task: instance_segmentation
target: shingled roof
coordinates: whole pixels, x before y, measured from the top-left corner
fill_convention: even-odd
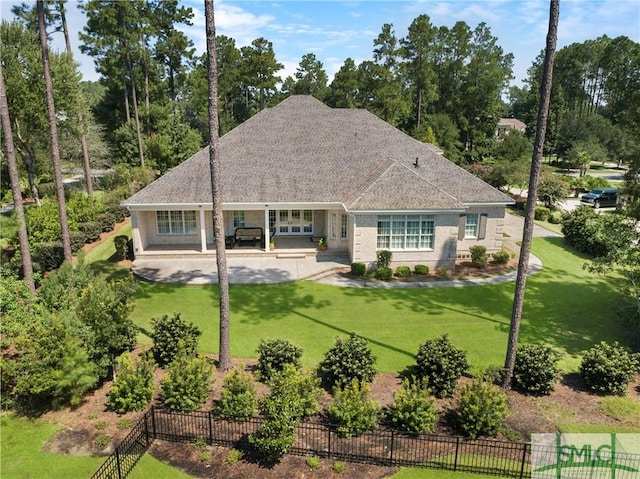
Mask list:
[[[449,209],[476,203],[510,204],[510,198],[440,155],[436,148],[412,138],[364,109],[332,109],[311,96],[291,96],[273,108],[265,109],[220,138],[220,157],[222,196],[224,204],[331,203],[343,203],[348,210]],[[173,206],[211,203],[211,191],[208,148],[204,148],[124,202],[124,206]]]

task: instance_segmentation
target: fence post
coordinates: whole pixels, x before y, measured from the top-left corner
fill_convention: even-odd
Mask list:
[[[152,406],[151,409],[152,429],[153,438],[156,439],[157,437],[156,423],[155,416],[155,406]]]
[[[123,476],[122,476],[120,460],[119,453],[119,449],[117,446],[115,449],[116,463],[117,465],[118,479],[122,479]]]
[[[391,436],[390,453],[390,467],[393,467],[394,459],[393,460],[394,452],[394,431],[392,428],[391,432]]]
[[[527,449],[529,445],[529,443],[523,443],[523,453],[522,458],[520,475],[520,479],[523,479],[524,475],[524,471],[526,458]]]
[[[330,426],[325,426],[327,427],[328,435],[328,459],[332,458],[331,457],[331,426],[329,425]]]
[[[459,448],[460,440],[460,436],[456,436],[456,446],[454,462],[454,471],[458,470],[457,469],[457,467]]]
[[[210,411],[208,412],[209,432],[209,445],[212,445],[213,443],[213,422],[212,411]]]

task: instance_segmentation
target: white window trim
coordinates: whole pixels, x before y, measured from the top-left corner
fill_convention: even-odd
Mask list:
[[[343,240],[347,240],[348,238],[348,217],[346,214],[342,214],[341,217],[341,230],[340,239]]]
[[[464,239],[477,239],[479,234],[480,222],[480,215],[477,213],[466,214],[465,227],[465,232]],[[475,218],[475,224],[470,224],[470,218]],[[470,230],[470,226],[473,226],[473,234],[468,234],[469,230]]]
[[[156,231],[159,236],[194,236],[198,234],[196,211],[188,210],[184,211],[180,210],[158,210],[156,213]],[[169,232],[161,232],[159,226],[160,226],[159,213],[166,213],[168,218]],[[185,213],[192,213],[193,218],[185,219]],[[176,223],[181,224],[181,230],[183,231],[177,232],[175,231],[178,225]],[[180,218],[176,220],[173,216],[177,213],[180,213]],[[187,224],[191,224],[191,228],[187,230]],[[192,219],[193,223],[190,223]]]
[[[435,219],[432,215],[379,215],[377,220],[378,224],[382,221],[390,221],[390,231],[388,235],[382,235],[389,237],[389,247],[379,246],[379,241],[380,235],[378,231],[376,233],[376,246],[378,250],[383,249],[394,251],[434,251],[435,247],[435,238],[436,234]],[[407,221],[418,221],[420,224],[420,230],[418,234],[418,247],[406,247],[407,241]],[[392,246],[394,236],[400,236],[393,234],[393,222],[405,222],[403,236],[403,241],[404,247],[400,248]],[[431,234],[422,232],[422,222],[427,222],[431,223]],[[421,242],[422,237],[430,238],[430,246],[422,247]]]

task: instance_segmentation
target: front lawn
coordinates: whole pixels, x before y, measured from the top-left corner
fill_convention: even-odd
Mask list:
[[[261,339],[284,338],[303,348],[305,366],[314,367],[333,344],[336,336],[345,336],[353,331],[367,339],[377,358],[377,367],[382,372],[398,372],[412,364],[419,345],[427,339],[448,334],[454,344],[467,350],[474,371],[503,363],[509,327],[514,288],[513,282],[496,285],[455,288],[376,289],[335,287],[311,282],[298,282],[278,285],[230,285],[232,356],[239,358],[256,358],[255,350]],[[615,306],[619,300],[620,279],[593,275],[581,269],[585,259],[566,247],[561,238],[535,238],[532,252],[542,259],[544,267],[541,272],[528,278],[521,334],[522,342],[547,341],[565,353],[561,365],[566,370],[577,370],[581,352],[599,341],[628,341],[623,326],[616,318]],[[218,353],[218,304],[217,285],[195,286],[141,283],[132,318],[142,328],[141,343],[151,345],[148,335],[152,318],[176,312],[202,329],[201,350],[207,353]]]

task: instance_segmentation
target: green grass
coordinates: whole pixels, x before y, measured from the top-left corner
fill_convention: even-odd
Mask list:
[[[412,468],[402,467],[400,471],[393,475],[391,479],[487,479],[491,477],[500,477],[498,476],[492,476],[484,474],[477,474],[465,473],[457,471],[447,471],[431,469]]]
[[[129,222],[120,229],[117,234],[109,236],[105,241],[94,248],[85,256],[85,260],[91,267],[95,271],[104,275],[109,279],[118,279],[128,274],[126,269],[118,267],[116,263],[117,262],[115,250],[114,239],[116,235],[126,235],[130,238],[132,233],[131,223]]]
[[[602,433],[636,433],[640,432],[640,428],[628,426],[607,425],[580,423],[570,423],[557,423],[556,426],[559,432],[564,433],[587,433],[591,434]]]
[[[230,285],[232,356],[240,358],[253,358],[260,339],[284,338],[303,348],[303,364],[313,368],[333,344],[336,336],[344,337],[353,331],[367,339],[377,359],[377,367],[382,372],[398,372],[412,364],[419,345],[427,339],[447,333],[455,345],[466,349],[474,371],[503,363],[509,328],[514,289],[514,283],[458,288],[404,288],[388,289],[346,288],[307,282],[297,282],[279,285]],[[564,353],[561,366],[564,370],[577,371],[581,353],[599,341],[628,341],[628,336],[616,317],[615,306],[619,300],[620,280],[591,274],[581,269],[585,259],[566,247],[561,238],[535,238],[533,251],[545,264],[542,271],[528,278],[520,340],[527,342],[547,342]],[[183,319],[195,323],[203,332],[200,343],[203,352],[216,353],[218,349],[218,297],[216,284],[196,286],[142,283],[131,318],[148,334],[151,318],[180,312]],[[147,334],[142,334],[141,343],[152,344]]]
[[[609,416],[627,425],[638,427],[640,427],[640,401],[631,397],[608,396],[602,398],[601,405],[601,409]]]
[[[107,458],[103,456],[78,456],[62,455],[43,452],[42,448],[61,427],[41,420],[14,416],[5,414],[0,417],[2,472],[2,479],[33,479],[49,477],[58,477],[67,479],[84,478],[91,477]],[[145,454],[128,477],[134,479],[153,478],[165,478],[186,479],[191,477],[163,463],[149,455]]]

